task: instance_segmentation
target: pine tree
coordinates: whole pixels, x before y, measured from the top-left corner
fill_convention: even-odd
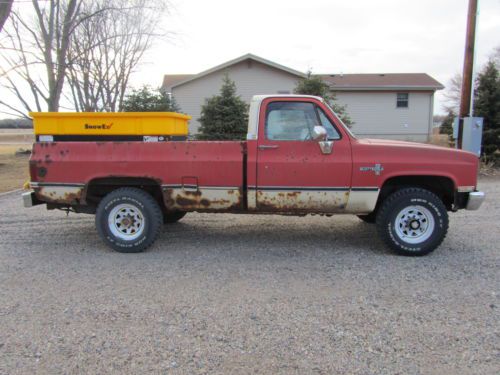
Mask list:
[[[341,105],[336,102],[336,97],[330,90],[329,85],[318,76],[313,76],[311,71],[309,71],[306,78],[301,79],[297,84],[294,90],[294,94],[311,95],[322,97],[325,101],[341,119],[344,124],[350,128],[354,124],[347,112],[346,106]]]
[[[477,77],[474,104],[474,112],[475,116],[484,117],[483,132],[483,156],[485,160],[500,161],[500,78],[498,69],[493,60],[490,60]]]
[[[453,126],[454,118],[457,116],[450,110],[448,110],[448,113],[444,118],[440,126],[439,132],[442,134],[452,135],[453,133]]]
[[[153,89],[148,86],[143,86],[141,89],[132,91],[123,102],[122,109],[125,112],[180,112],[180,109],[176,102],[174,97],[172,97],[165,92],[159,89]]]
[[[206,99],[201,111],[201,116],[198,120],[201,124],[198,138],[206,140],[244,140],[247,132],[248,112],[248,106],[236,93],[236,86],[226,73],[223,79],[223,83],[220,90],[220,94]]]

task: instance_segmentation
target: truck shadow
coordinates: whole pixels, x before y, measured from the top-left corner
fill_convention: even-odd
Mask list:
[[[276,223],[266,221],[262,223],[245,223],[245,219],[240,219],[238,225],[228,222],[227,226],[221,225],[206,225],[188,220],[165,226],[157,241],[149,251],[173,252],[194,251],[221,251],[227,253],[247,251],[254,255],[260,253],[290,255],[313,253],[317,251],[335,254],[365,252],[373,254],[393,254],[378,237],[375,225],[364,223],[355,219],[340,218],[332,219],[326,218],[320,226],[310,222],[305,217],[287,222],[287,218],[282,218]]]

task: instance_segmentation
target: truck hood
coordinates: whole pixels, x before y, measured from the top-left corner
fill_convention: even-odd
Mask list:
[[[375,148],[397,148],[395,149],[403,148],[407,151],[414,150],[418,152],[426,151],[426,150],[439,153],[438,154],[446,153],[445,154],[463,155],[464,159],[469,159],[476,160],[477,156],[471,152],[452,148],[429,144],[405,141],[396,140],[380,139],[372,139],[369,138],[365,139],[358,139],[359,143],[369,146],[371,145]]]
[[[479,160],[477,156],[471,152],[433,145],[420,143],[393,140],[375,139],[359,139],[352,143],[353,167],[354,171],[364,170],[368,167],[379,164],[384,170],[379,177],[384,179],[396,176],[424,175],[431,176],[445,176],[453,180],[456,186],[476,186]]]

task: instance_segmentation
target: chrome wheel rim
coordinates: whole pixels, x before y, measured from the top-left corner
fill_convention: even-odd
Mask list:
[[[434,231],[435,223],[434,215],[425,207],[418,205],[413,206],[409,206],[400,211],[396,217],[395,222],[395,231],[398,237],[403,241],[410,244],[418,244],[428,240]]]
[[[128,241],[134,240],[141,236],[144,230],[145,222],[144,215],[137,207],[130,204],[119,204],[112,209],[108,217],[108,222],[109,228],[113,235],[123,240]]]

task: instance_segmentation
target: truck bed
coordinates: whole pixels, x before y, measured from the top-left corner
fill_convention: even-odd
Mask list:
[[[216,142],[200,141],[171,142],[41,142],[35,143],[30,161],[31,184],[38,199],[55,204],[83,205],[88,203],[89,189],[103,181],[117,180],[121,184],[129,178],[138,178],[161,187],[164,202],[169,208],[187,211],[236,211],[244,208],[244,178],[245,142],[233,141]]]

